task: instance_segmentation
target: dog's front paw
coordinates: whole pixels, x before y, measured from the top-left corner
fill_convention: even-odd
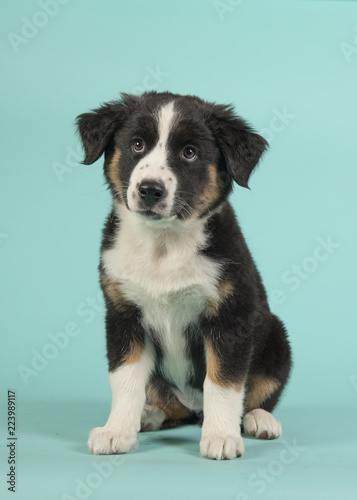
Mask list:
[[[227,459],[231,459],[242,456],[245,450],[243,440],[240,435],[233,435],[223,436],[216,434],[209,434],[202,437],[200,444],[200,451],[203,456],[209,458],[219,460]]]
[[[137,433],[133,432],[128,434],[123,434],[112,428],[106,427],[98,427],[93,429],[90,433],[88,441],[88,445],[91,452],[97,455],[116,454],[122,454],[127,452],[138,445],[137,438]]]

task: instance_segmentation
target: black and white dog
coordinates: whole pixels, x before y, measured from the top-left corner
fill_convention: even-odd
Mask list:
[[[234,181],[244,187],[267,145],[229,106],[212,104],[193,96],[148,92],[140,96],[122,94],[121,99],[79,116],[78,125],[85,152],[84,164],[92,164],[105,152],[104,172],[113,198],[113,208],[104,227],[100,266],[100,279],[106,303],[106,330],[112,403],[111,413],[106,424],[91,431],[88,442],[90,450],[96,454],[125,453],[137,445],[137,434],[140,430],[154,430],[190,422],[203,411],[201,454],[212,459],[231,459],[243,454],[244,446],[240,432],[263,439],[272,439],[282,435],[281,425],[271,414],[287,381],[291,365],[291,353],[286,331],[281,321],[270,312],[264,287],[227,198]]]

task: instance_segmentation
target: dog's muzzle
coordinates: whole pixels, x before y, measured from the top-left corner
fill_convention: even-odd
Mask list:
[[[166,196],[165,186],[160,182],[152,180],[143,180],[138,188],[138,194],[141,201],[147,208],[151,209],[160,202],[162,202]]]

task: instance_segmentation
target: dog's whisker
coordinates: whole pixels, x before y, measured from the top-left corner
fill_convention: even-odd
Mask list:
[[[173,211],[177,211],[182,210],[186,212],[188,216],[192,214],[192,208],[185,200],[178,198],[175,203],[173,209]]]

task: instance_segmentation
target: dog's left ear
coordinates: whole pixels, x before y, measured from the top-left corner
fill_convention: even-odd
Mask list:
[[[213,104],[208,117],[213,134],[224,157],[228,174],[242,187],[248,187],[248,180],[253,170],[256,166],[261,156],[268,146],[267,141],[259,135],[242,119],[235,114],[232,106],[217,105]]]
[[[93,163],[102,155],[115,131],[121,127],[125,122],[129,114],[129,110],[134,107],[139,98],[129,94],[121,93],[121,100],[104,104],[91,112],[79,115],[76,120],[78,129],[83,145],[85,153],[85,158],[82,163],[88,165]]]
[[[117,126],[119,126],[118,114],[107,106],[104,106],[91,112],[82,114],[77,117],[77,123],[79,134],[80,134],[85,154],[85,158],[82,163],[86,165],[94,163],[103,153],[107,145]]]

